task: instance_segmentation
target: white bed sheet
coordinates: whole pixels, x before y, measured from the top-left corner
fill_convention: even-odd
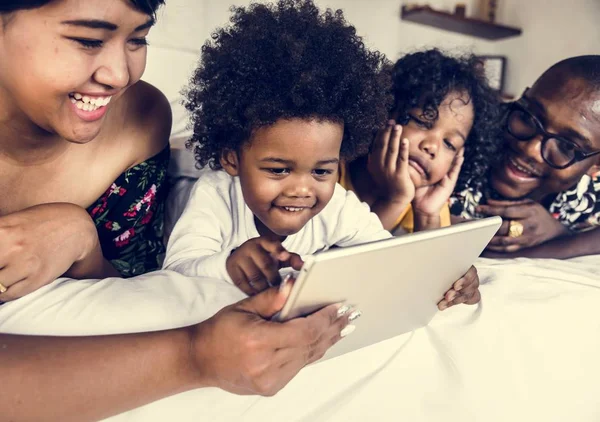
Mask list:
[[[285,389],[272,398],[235,396],[216,389],[196,390],[170,397],[115,417],[110,421],[276,421],[357,421],[361,420],[452,421],[600,421],[600,280],[600,255],[565,261],[520,259],[507,261],[481,260],[477,263],[483,284],[481,288],[483,297],[480,307],[460,306],[438,314],[428,327],[304,369]],[[0,332],[39,334],[103,334],[177,327],[205,319],[225,305],[243,297],[236,288],[221,281],[189,278],[170,272],[158,272],[130,280],[110,279],[99,282],[61,279],[20,300],[0,307]]]

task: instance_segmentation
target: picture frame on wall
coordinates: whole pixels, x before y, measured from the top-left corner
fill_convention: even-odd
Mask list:
[[[507,59],[505,56],[491,55],[476,56],[480,61],[489,84],[491,88],[502,94],[504,93],[506,68]]]

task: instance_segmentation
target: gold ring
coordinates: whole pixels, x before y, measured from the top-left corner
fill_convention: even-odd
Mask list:
[[[508,237],[515,238],[519,237],[523,235],[524,228],[523,224],[517,221],[513,220],[512,219],[509,223]]]
[[[0,294],[5,293],[8,289],[7,287],[0,283]]]

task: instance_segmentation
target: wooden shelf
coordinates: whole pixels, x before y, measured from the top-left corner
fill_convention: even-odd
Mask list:
[[[478,19],[462,17],[449,13],[435,10],[428,6],[411,7],[403,6],[401,12],[401,19],[449,31],[490,40],[497,40],[520,35],[522,33],[521,29],[497,24]]]

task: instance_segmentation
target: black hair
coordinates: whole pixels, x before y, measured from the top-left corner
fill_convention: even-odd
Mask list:
[[[540,80],[551,75],[560,75],[565,77],[584,80],[589,87],[594,91],[600,91],[600,55],[584,55],[565,59],[555,64],[543,73],[538,80]]]
[[[47,4],[52,2],[54,0],[2,0],[0,3],[0,14],[11,13],[19,10],[28,9],[33,9],[44,6]],[[135,8],[145,13],[154,18],[159,7],[165,3],[165,0],[128,0],[133,4]]]
[[[448,94],[455,92],[466,93],[474,108],[474,123],[465,143],[464,152],[464,161],[456,187],[457,191],[469,186],[481,186],[485,181],[487,171],[494,162],[502,145],[500,138],[501,116],[499,95],[489,87],[481,61],[471,54],[454,57],[443,53],[437,49],[430,49],[405,55],[396,62],[392,70],[393,90],[395,101],[392,112],[396,114],[398,123],[403,125],[409,122],[409,110],[419,107],[422,111],[421,119],[435,121],[438,117],[438,108]]]
[[[194,73],[187,91],[185,105],[192,115],[193,135],[187,145],[193,150],[199,167],[209,165],[214,169],[221,168],[219,159],[225,150],[239,151],[256,129],[273,124],[280,119],[296,118],[344,123],[344,132],[341,149],[341,157],[352,158],[367,152],[374,133],[385,121],[392,98],[389,92],[390,81],[380,72],[386,61],[382,54],[367,49],[353,27],[347,24],[341,10],[320,12],[311,0],[281,0],[274,4],[253,4],[248,7],[232,7],[231,25],[217,30],[202,48],[201,63]]]

